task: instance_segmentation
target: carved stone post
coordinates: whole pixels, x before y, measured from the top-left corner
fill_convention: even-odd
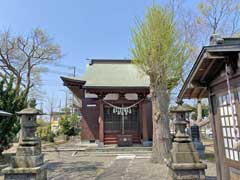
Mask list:
[[[191,110],[183,107],[182,105],[177,105],[179,106],[175,109],[170,111],[175,114],[176,119],[175,120],[175,136],[172,148],[171,153],[170,159],[168,160],[167,165],[169,168],[171,176],[170,179],[177,180],[204,180],[206,179],[205,174],[205,170],[207,167],[207,165],[200,162],[198,152],[196,152],[189,136],[185,131],[187,123],[186,120],[186,114],[190,112]]]
[[[22,180],[46,180],[47,178],[47,165],[48,164],[44,163],[44,159],[43,155],[41,151],[41,143],[39,139],[35,136],[35,132],[37,127],[36,120],[36,116],[42,114],[39,110],[29,107],[17,113],[22,118],[20,119],[21,125],[21,129],[18,148],[17,149],[16,156],[13,157],[9,167],[5,168],[2,172],[4,173],[5,180],[15,179]]]

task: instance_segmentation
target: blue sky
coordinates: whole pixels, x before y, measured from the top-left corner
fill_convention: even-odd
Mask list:
[[[131,37],[131,29],[134,25],[135,18],[143,18],[147,6],[151,5],[152,0],[20,0],[2,0],[0,7],[0,31],[10,30],[14,34],[26,34],[36,27],[41,28],[47,32],[50,36],[54,38],[54,41],[60,45],[64,56],[59,63],[69,66],[76,66],[78,76],[84,72],[88,58],[107,58],[118,59],[130,57]],[[65,97],[64,92],[66,89],[63,85],[59,77],[61,74],[56,72],[62,72],[62,75],[66,75],[74,71],[70,68],[57,67],[49,66],[50,72],[42,75],[43,82],[42,91],[44,107],[47,108],[48,101],[53,97],[57,103],[54,104],[60,104],[60,98],[63,106]],[[197,0],[188,1],[188,5],[195,9]],[[160,5],[167,1],[157,0],[156,2]]]

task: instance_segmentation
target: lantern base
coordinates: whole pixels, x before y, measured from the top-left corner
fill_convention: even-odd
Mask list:
[[[191,163],[193,164],[188,163],[184,163],[178,164],[173,163],[168,165],[169,169],[169,173],[170,175],[169,180],[171,179],[172,180],[206,180],[205,172],[206,166],[205,164],[201,163]]]
[[[172,147],[171,154],[171,158],[167,163],[168,168],[169,166],[170,175],[171,173],[171,178],[169,179],[178,180],[204,180],[206,179],[205,174],[205,170],[208,166],[200,161],[198,152],[194,149],[194,146],[192,142],[184,142],[186,143],[180,142],[174,142]]]
[[[47,180],[47,163],[44,164],[38,167],[28,168],[16,168],[8,167],[2,170],[2,171],[4,175],[4,179],[7,180]]]

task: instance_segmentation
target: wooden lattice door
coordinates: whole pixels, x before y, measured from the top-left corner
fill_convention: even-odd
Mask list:
[[[136,133],[137,133],[139,129],[139,125],[138,108],[137,106],[131,108],[131,113],[129,113],[126,115],[118,114],[113,112],[113,108],[109,106],[105,106],[104,109],[104,132],[107,133],[126,134],[131,133],[129,134]]]

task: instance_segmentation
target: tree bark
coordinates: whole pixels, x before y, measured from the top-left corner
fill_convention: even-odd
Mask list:
[[[201,99],[198,99],[197,102],[197,122],[201,122],[202,120],[202,108]]]
[[[151,160],[155,163],[162,163],[164,162],[164,158],[166,158],[170,150],[171,146],[170,131],[169,127],[168,114],[169,100],[169,96],[166,91],[162,90],[157,90],[152,87],[150,87],[152,104],[152,111],[153,131],[153,139],[152,156]]]

